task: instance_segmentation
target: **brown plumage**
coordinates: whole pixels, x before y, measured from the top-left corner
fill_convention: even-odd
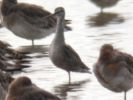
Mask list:
[[[22,63],[18,61],[14,62],[16,61],[13,62],[12,60],[12,63],[7,62],[10,60],[5,59],[7,60],[4,60],[0,59],[0,70],[2,70],[8,72],[21,71],[22,71],[22,69],[30,67],[31,66],[25,65],[26,64],[22,62]],[[26,61],[26,63],[27,63],[27,62]]]
[[[22,53],[15,50],[11,48],[10,49],[11,45],[3,41],[0,41],[0,70],[9,71],[20,71],[24,68],[31,67],[24,64],[26,64],[30,61],[26,60],[25,59],[25,58],[29,58],[30,57],[25,54],[27,53]],[[12,60],[12,64],[11,62]]]
[[[23,38],[30,40],[32,40],[32,44],[34,45],[34,40],[36,39],[40,39],[45,37],[49,35],[54,32],[55,32],[56,26],[56,18],[52,16],[50,17],[46,17],[52,14],[48,11],[43,9],[42,7],[34,5],[23,3],[18,3],[17,0],[2,0],[2,4],[1,9],[3,20],[3,25],[11,31],[16,35]],[[66,26],[67,29],[69,29],[71,28]]]
[[[53,61],[54,64],[63,69],[67,71],[80,72],[88,72],[89,68],[87,68],[87,67],[81,60],[79,56],[72,47],[68,45],[63,45],[65,46],[59,49],[63,49],[58,51],[60,51],[60,53],[58,57],[57,55]]]
[[[58,97],[46,91],[41,89],[34,84],[32,82],[28,77],[22,76],[24,77],[20,77],[16,79],[10,84],[6,98],[6,100],[60,100]]]
[[[90,0],[92,2],[97,5],[97,6],[101,8],[101,12],[103,12],[103,9],[107,7],[111,7],[117,4],[118,2],[119,1],[121,0]]]
[[[49,55],[52,62],[58,67],[67,71],[69,75],[69,83],[71,79],[70,77],[70,73],[71,71],[76,72],[86,73],[90,73],[90,69],[83,63],[79,56],[72,47],[68,45],[65,43],[64,34],[64,22],[65,12],[64,8],[60,7],[59,7],[55,9],[55,15],[56,15],[58,20],[57,23],[57,28],[56,35],[54,39],[51,44],[49,52]]]
[[[117,92],[123,92],[125,93],[125,97],[124,100],[126,100],[126,92],[132,88],[133,86],[133,57],[130,55],[126,53],[124,53],[118,50],[113,48],[113,46],[109,44],[106,44],[101,47],[100,55],[98,60],[94,67],[94,72],[98,80],[101,84],[101,85],[110,90]]]
[[[26,55],[29,54],[29,52],[20,52],[13,49],[12,49],[10,44],[4,41],[1,41],[0,39],[0,55],[2,55],[8,58],[8,57],[12,59],[19,59],[30,58],[30,57]]]
[[[1,41],[0,39],[0,48],[10,47],[11,45],[8,43],[4,41]]]
[[[5,100],[6,94],[8,90],[9,84],[15,79],[13,78],[8,74],[0,70],[0,100]]]
[[[3,27],[2,24],[2,17],[1,8],[0,10],[0,28]],[[0,9],[1,7],[2,1],[0,1]]]

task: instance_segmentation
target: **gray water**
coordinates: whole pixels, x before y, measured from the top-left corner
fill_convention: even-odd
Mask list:
[[[66,42],[72,46],[80,56],[86,65],[92,69],[95,62],[96,62],[99,55],[99,50],[101,46],[106,43],[111,43],[115,47],[122,51],[127,52],[133,55],[133,32],[132,34],[133,28],[133,11],[132,13],[133,5],[133,0],[121,0],[116,6],[109,8],[105,9],[102,15],[99,13],[100,9],[93,4],[87,0],[19,0],[19,2],[26,2],[39,5],[52,12],[54,12],[54,9],[59,6],[63,6],[66,11],[66,18],[72,20],[71,26],[73,29],[73,31],[67,32],[65,34]],[[31,59],[30,68],[24,69],[25,72],[18,73],[13,76],[16,77],[25,75],[31,78],[33,82],[37,84],[40,87],[55,94],[64,100],[123,100],[123,93],[116,93],[112,92],[107,89],[102,87],[97,81],[94,75],[85,74],[77,73],[72,73],[72,84],[68,86],[68,77],[66,72],[54,66],[50,60],[48,56],[48,48],[54,36],[54,34],[46,38],[39,40],[35,41],[35,44],[38,45],[33,51],[30,46],[32,42],[21,38],[16,36],[3,27],[0,31],[0,39],[9,42],[15,49],[23,51],[32,50],[33,54],[29,54],[34,58]],[[133,100],[133,90],[128,92],[128,100]]]

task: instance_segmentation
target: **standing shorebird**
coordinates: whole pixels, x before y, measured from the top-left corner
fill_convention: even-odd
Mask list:
[[[57,20],[54,16],[48,17],[47,18],[45,17],[51,15],[51,13],[46,10],[45,10],[41,7],[34,5],[22,3],[18,3],[17,0],[2,0],[1,10],[2,16],[2,25],[9,29],[11,31],[16,35],[23,38],[30,40],[32,40],[32,44],[34,47],[34,40],[36,39],[40,39],[45,37],[49,35],[54,32],[55,32],[56,28],[56,24]],[[67,26],[65,26],[67,31],[68,30],[71,28]],[[70,23],[68,21],[68,19],[66,23]]]
[[[23,77],[25,76],[21,77],[20,77],[16,79],[12,82],[11,83],[9,86],[7,95],[5,100],[62,100],[60,99],[56,96],[42,89],[41,89],[34,84],[32,82],[28,77]]]
[[[89,0],[94,3],[99,7],[101,8],[101,12],[103,12],[103,9],[109,7],[111,7],[118,3],[119,0]]]
[[[101,84],[103,86],[106,88],[115,92],[124,92],[125,94],[124,100],[126,100],[126,92],[132,88],[133,86],[133,58],[132,56],[125,53],[119,51],[113,48],[113,46],[109,44],[104,44],[106,45],[103,45],[100,52],[100,56],[97,62],[94,67],[94,72],[98,80]]]
[[[81,60],[79,56],[73,49],[73,48],[65,43],[64,32],[64,22],[65,12],[64,8],[60,7],[59,7],[55,9],[55,14],[54,14],[57,18],[57,28],[55,37],[50,47],[49,54],[50,58],[54,64],[58,67],[67,71],[69,76],[69,84],[71,80],[70,73],[71,71],[75,72],[90,73],[89,69]]]

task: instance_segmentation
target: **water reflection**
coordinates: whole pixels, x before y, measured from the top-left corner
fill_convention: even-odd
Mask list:
[[[70,84],[69,83],[63,84],[61,84],[57,86],[55,86],[54,90],[57,95],[63,100],[68,100],[68,98],[72,98],[72,100],[80,100],[79,94],[78,96],[77,93],[79,90],[80,92],[83,91],[85,85],[89,82],[91,81],[88,79],[85,80],[79,81],[78,82],[74,82]],[[69,97],[69,93],[71,92],[71,94],[75,93],[75,95],[70,95]]]
[[[91,69],[98,58],[99,54],[99,50],[101,46],[106,43],[110,43],[124,51],[133,54],[132,48],[133,36],[132,32],[133,30],[132,26],[133,24],[133,14],[131,10],[133,7],[132,5],[133,1],[131,0],[121,0],[116,8],[114,6],[114,9],[110,8],[110,12],[97,13],[97,8],[90,3],[86,0],[72,0],[19,0],[25,2],[34,3],[38,5],[42,5],[50,11],[53,12],[55,8],[59,6],[63,6],[66,10],[66,16],[68,19],[72,19],[73,32],[68,32],[64,35],[66,35],[66,42],[72,45],[77,51],[80,55],[84,62],[90,66]],[[25,75],[30,77],[34,81],[35,81],[38,86],[42,87],[47,90],[50,90],[50,92],[53,92],[63,100],[103,100],[123,100],[123,95],[114,93],[106,89],[99,84],[94,76],[90,77],[91,81],[83,79],[88,79],[88,75],[82,75],[77,79],[78,73],[74,74],[73,81],[71,85],[67,84],[68,80],[66,78],[66,73],[60,69],[54,66],[48,57],[48,46],[49,42],[53,39],[52,35],[45,39],[39,40],[37,44],[46,44],[46,46],[36,46],[34,49],[30,46],[25,46],[21,47],[19,46],[31,44],[30,42],[17,37],[12,34],[6,28],[0,28],[0,39],[8,42],[13,45],[13,47],[20,51],[28,51],[32,53],[27,55],[33,57],[28,59],[32,62],[28,63],[31,67],[22,70],[25,72],[14,73],[14,77]],[[128,99],[131,100],[133,99],[132,91],[128,93]],[[82,81],[74,82],[78,80],[84,80]]]
[[[117,23],[115,24],[119,23],[117,24],[123,23],[125,19],[121,16],[119,14],[110,12],[102,12],[104,13],[99,13],[94,16],[88,16],[87,20],[88,24],[87,22],[88,25],[94,27],[92,26],[100,27],[105,26],[111,23]]]
[[[37,58],[48,57],[48,50],[49,46],[47,45],[36,45],[33,49],[33,46],[22,46],[15,49],[21,52],[28,52],[33,54],[36,53],[40,53],[35,56]]]

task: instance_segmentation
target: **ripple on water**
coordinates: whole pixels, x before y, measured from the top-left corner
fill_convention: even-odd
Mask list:
[[[66,18],[73,20],[71,25],[74,30],[65,34],[66,42],[72,46],[79,54],[81,58],[84,62],[86,64],[92,69],[94,64],[98,58],[101,45],[108,43],[112,44],[117,48],[126,52],[133,54],[132,46],[133,40],[133,14],[131,9],[133,9],[133,0],[123,0],[115,6],[106,10],[106,12],[100,13],[96,13],[100,10],[87,0],[30,0],[17,0],[19,1],[33,3],[40,5],[49,10],[50,10],[52,13],[57,6],[61,6],[65,7],[66,11]],[[39,45],[34,48],[34,49],[30,46],[32,42],[18,37],[12,34],[11,32],[4,28],[0,28],[0,40],[4,40],[10,43],[16,50],[30,52],[29,56],[32,57],[28,59],[32,62],[28,64],[32,67],[25,69],[22,73],[18,72],[13,76],[16,77],[25,75],[30,77],[38,86],[55,94],[62,98],[62,100],[123,100],[123,93],[115,93],[106,89],[99,84],[96,79],[94,75],[83,74],[77,73],[72,73],[72,83],[70,86],[68,83],[68,78],[66,72],[54,66],[50,60],[48,56],[48,48],[53,38],[53,35],[35,42]],[[128,100],[132,100],[133,96],[133,90],[128,92]]]

